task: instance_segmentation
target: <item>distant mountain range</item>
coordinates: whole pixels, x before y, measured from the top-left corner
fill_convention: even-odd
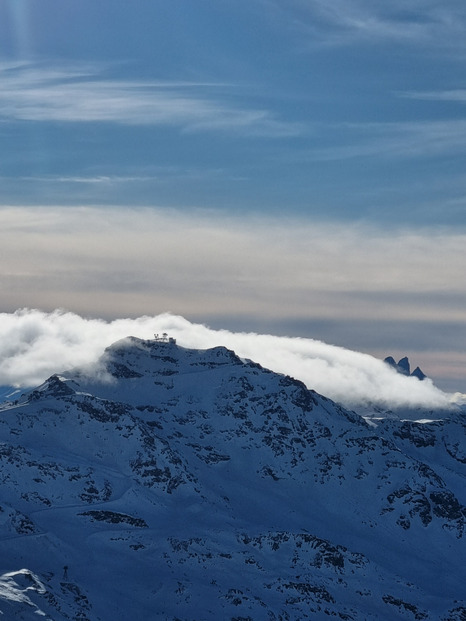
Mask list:
[[[347,410],[290,377],[274,373],[222,346],[207,350],[184,349],[168,339],[146,340],[128,337],[108,348],[92,373],[77,370],[50,377],[44,384],[2,404],[0,411],[0,612],[7,620],[162,621],[295,621],[307,619],[464,621],[466,617],[466,583],[464,576],[466,507],[465,502],[466,450],[465,409],[411,412],[410,420],[366,408],[363,414]],[[411,376],[408,360],[392,361],[396,369]]]

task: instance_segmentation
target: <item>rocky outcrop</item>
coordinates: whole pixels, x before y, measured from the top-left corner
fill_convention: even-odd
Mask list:
[[[406,376],[415,377],[420,380],[424,380],[427,376],[423,373],[419,366],[416,367],[414,371],[411,371],[410,363],[408,357],[402,357],[397,363],[392,356],[389,356],[384,359],[384,362],[394,369],[399,373]]]

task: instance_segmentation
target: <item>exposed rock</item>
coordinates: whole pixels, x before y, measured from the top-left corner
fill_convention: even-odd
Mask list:
[[[427,376],[423,372],[418,365],[412,373],[408,357],[402,357],[397,363],[392,356],[389,356],[384,359],[384,362],[393,368],[399,373],[406,376],[415,377],[420,381],[424,380]]]

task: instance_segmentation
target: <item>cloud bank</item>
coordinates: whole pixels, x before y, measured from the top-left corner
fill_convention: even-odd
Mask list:
[[[62,307],[81,313],[101,317],[151,315],[167,310],[206,321],[213,317],[240,316],[304,318],[316,317],[335,318],[426,320],[447,322],[464,321],[466,236],[462,231],[432,229],[418,230],[385,230],[360,224],[324,224],[309,220],[248,215],[229,216],[198,209],[182,211],[163,209],[7,207],[0,209],[0,282],[3,310],[11,312],[18,308],[33,307],[50,311]]]
[[[309,336],[382,357],[410,354],[423,369],[446,389],[464,391],[466,285],[463,274],[466,261],[466,236],[461,229],[384,229],[359,223],[319,223],[308,218],[270,217],[239,213],[233,216],[200,209],[180,210],[155,208],[43,207],[0,208],[0,289],[2,293],[2,311],[12,313],[19,308],[38,308],[50,312],[59,307],[87,316],[106,318],[153,316],[165,311],[219,327],[265,333]],[[455,369],[445,364],[456,359]]]
[[[0,313],[0,384],[26,386],[39,384],[51,374],[75,367],[93,365],[106,347],[115,341],[130,335],[150,340],[154,333],[166,332],[175,337],[181,346],[202,349],[222,345],[234,350],[240,356],[251,359],[275,371],[288,374],[303,381],[308,387],[349,406],[371,403],[392,406],[409,406],[442,407],[449,404],[449,395],[436,388],[430,380],[422,382],[399,375],[381,361],[371,356],[310,339],[281,337],[249,333],[237,333],[225,330],[213,330],[204,325],[192,323],[182,317],[168,314],[110,321],[84,318],[74,313],[59,311],[49,313],[25,309],[10,314]]]

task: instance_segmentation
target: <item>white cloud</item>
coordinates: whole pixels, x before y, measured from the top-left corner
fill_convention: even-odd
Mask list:
[[[457,380],[459,389],[465,377],[457,367],[453,377],[445,359],[434,360],[439,349],[463,360],[466,292],[464,269],[466,262],[466,234],[451,229],[387,230],[372,226],[326,223],[248,215],[231,217],[200,210],[187,212],[165,209],[75,208],[12,208],[0,208],[0,286],[3,310],[11,312],[25,306],[51,311],[61,307],[83,315],[104,318],[150,316],[166,311],[223,327],[252,326],[259,331],[314,335],[313,323],[331,322],[347,335],[356,321],[359,333],[343,342],[347,345],[382,355],[397,354],[393,350],[402,340],[401,333],[410,337],[407,354],[422,350],[432,352],[426,370],[433,377]],[[388,321],[391,329],[376,346],[359,335],[383,333]],[[425,367],[424,357],[417,353],[415,363]],[[329,330],[319,337],[330,340],[335,332]],[[416,335],[411,338],[410,325],[416,325]],[[40,355],[33,363],[40,369]],[[8,347],[9,337],[1,347]],[[6,366],[14,363],[7,357]]]
[[[135,319],[120,319],[109,322],[84,318],[72,313],[60,312],[46,313],[35,310],[24,310],[9,314],[0,314],[0,384],[35,385],[56,371],[60,372],[72,367],[93,364],[106,346],[121,338],[131,335],[143,338],[153,338],[153,334],[166,332],[177,339],[179,345],[202,349],[220,345],[233,349],[240,356],[249,358],[275,371],[288,374],[305,382],[308,387],[349,406],[369,402],[388,405],[439,407],[448,405],[449,397],[434,386],[430,380],[422,382],[399,375],[382,362],[370,356],[310,339],[280,337],[247,333],[236,333],[224,330],[213,330],[203,325],[191,323],[182,317],[166,314],[153,317],[146,316]]]
[[[33,121],[74,122],[101,122],[131,125],[155,125],[174,126],[186,131],[231,131],[275,137],[295,135],[302,131],[298,125],[279,121],[270,110],[250,108],[233,105],[231,97],[221,95],[225,90],[225,85],[200,83],[117,80],[103,77],[96,67],[46,69],[40,66],[20,64],[13,66],[0,64],[0,78],[2,85],[0,92],[0,118]]]

